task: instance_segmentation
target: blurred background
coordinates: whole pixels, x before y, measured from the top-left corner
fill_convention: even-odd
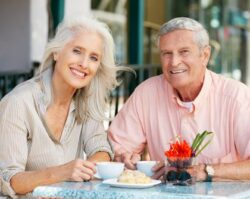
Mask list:
[[[216,72],[243,82],[250,86],[250,0],[0,0],[0,99],[14,87],[19,83],[33,76],[40,63],[46,43],[53,35],[58,24],[62,19],[74,14],[84,15],[85,14],[91,14],[108,24],[112,31],[116,46],[116,60],[119,65],[127,65],[134,68],[137,72],[137,76],[129,74],[120,74],[124,81],[112,94],[109,103],[114,105],[111,115],[116,114],[118,110],[137,85],[148,77],[161,73],[159,54],[155,44],[156,34],[162,24],[172,18],[181,16],[194,18],[202,23],[208,30],[211,38],[212,56],[209,64],[209,68]]]

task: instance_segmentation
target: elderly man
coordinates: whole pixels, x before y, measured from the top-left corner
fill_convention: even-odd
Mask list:
[[[127,167],[131,169],[135,169],[135,164],[139,159],[146,145],[151,159],[162,161],[154,168],[156,172],[154,177],[157,178],[164,173],[163,164],[165,158],[164,153],[169,147],[171,141],[180,134],[190,145],[197,134],[206,130],[214,132],[213,140],[201,153],[196,159],[197,164],[194,168],[198,180],[202,181],[208,179],[212,180],[227,179],[233,180],[242,179],[250,179],[250,122],[249,118],[250,114],[250,89],[245,85],[232,79],[226,78],[207,69],[211,49],[209,45],[209,37],[202,25],[193,19],[181,17],[173,19],[163,25],[159,32],[158,43],[163,73],[158,76],[150,78],[137,87],[136,89],[112,123],[109,130],[109,138],[114,147],[116,156],[116,160],[125,162]]]

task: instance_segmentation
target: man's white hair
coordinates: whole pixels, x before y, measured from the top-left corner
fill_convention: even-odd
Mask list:
[[[158,34],[157,43],[158,47],[159,45],[159,41],[160,37],[170,32],[177,30],[189,30],[194,32],[194,41],[196,42],[200,49],[204,48],[204,47],[209,45],[209,36],[206,30],[201,23],[193,19],[185,17],[177,17],[179,18],[175,18],[163,24],[160,29]]]

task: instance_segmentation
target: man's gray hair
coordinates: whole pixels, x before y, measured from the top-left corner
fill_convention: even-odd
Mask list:
[[[158,35],[157,40],[157,44],[159,47],[159,41],[160,37],[166,34],[175,30],[189,30],[194,32],[194,41],[196,42],[200,49],[204,48],[205,46],[209,45],[209,36],[205,28],[200,23],[193,19],[185,17],[177,17],[179,18],[175,18],[163,24],[160,29]]]

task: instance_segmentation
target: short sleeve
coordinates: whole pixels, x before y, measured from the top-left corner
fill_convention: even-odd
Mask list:
[[[10,180],[16,173],[24,171],[27,159],[28,148],[27,147],[27,132],[25,122],[25,109],[23,104],[20,98],[19,98],[14,95],[9,95],[4,97],[0,103],[0,158],[1,162],[0,169],[0,178],[1,192],[6,195],[13,197],[15,197],[15,193],[10,185]]]
[[[142,106],[143,101],[141,95],[142,91],[143,91],[141,87],[137,87],[135,91],[130,97],[114,119],[111,124],[109,130],[108,136],[114,148],[116,154],[121,154],[125,152],[136,153],[141,154],[145,147],[146,143],[146,139],[143,124],[143,110]]]
[[[105,132],[104,127],[102,122],[96,121],[92,119],[90,119],[83,125],[82,132],[82,137],[83,149],[87,156],[88,157],[89,157],[100,151],[108,153],[111,159],[115,158],[110,144],[107,137],[107,132]]]

